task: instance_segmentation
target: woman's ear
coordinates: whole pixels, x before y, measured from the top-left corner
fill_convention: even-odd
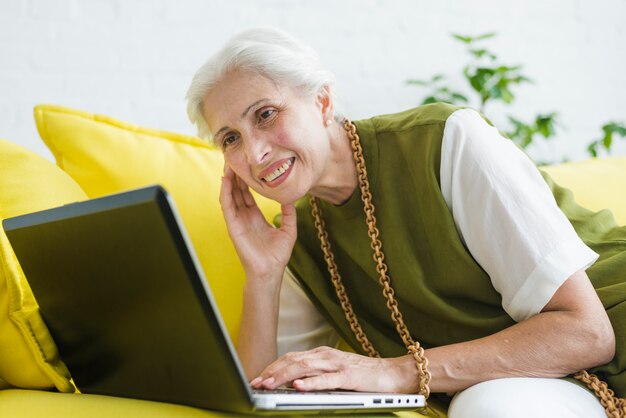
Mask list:
[[[325,123],[325,121],[334,119],[334,109],[330,86],[324,86],[317,96],[317,100],[321,113],[322,119]]]

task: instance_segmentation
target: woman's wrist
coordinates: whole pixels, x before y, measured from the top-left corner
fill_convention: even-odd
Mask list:
[[[394,388],[394,392],[403,393],[419,393],[419,384],[420,378],[418,370],[416,366],[415,360],[412,354],[408,354],[403,356],[390,359],[392,363],[389,369],[394,375],[394,380],[398,386]]]
[[[284,269],[283,271],[264,274],[246,275],[246,281],[244,285],[244,298],[246,294],[252,295],[263,294],[265,297],[273,295],[278,296],[282,283]]]

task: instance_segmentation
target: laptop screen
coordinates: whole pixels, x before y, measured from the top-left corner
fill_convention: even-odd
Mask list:
[[[44,319],[75,382],[81,392],[172,402],[205,408],[235,411],[250,411],[250,392],[191,246],[167,193],[159,185],[120,194],[91,200],[5,220],[3,225],[38,302]]]

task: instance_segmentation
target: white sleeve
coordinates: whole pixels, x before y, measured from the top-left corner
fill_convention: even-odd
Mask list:
[[[324,345],[334,347],[337,343],[339,338],[337,333],[317,310],[297,283],[291,272],[287,268],[284,273],[280,296],[278,328],[277,333],[277,352],[279,356],[289,352],[307,350]]]
[[[599,257],[577,235],[570,222],[558,207],[550,189],[530,159],[509,140],[500,135],[497,129],[486,123],[478,113],[470,108],[455,111],[447,120],[444,129],[441,163],[441,187],[444,198],[452,213],[459,235],[474,258],[489,275],[494,287],[501,295],[503,309],[516,321],[524,320],[540,312],[565,280],[577,271],[589,267]]]

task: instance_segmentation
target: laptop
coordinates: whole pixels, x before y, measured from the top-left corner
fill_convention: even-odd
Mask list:
[[[303,393],[288,389],[257,393],[248,384],[207,282],[171,196],[160,185],[143,188],[3,220],[3,226],[37,300],[43,317],[79,390],[88,393],[175,403],[207,409],[242,413],[384,411],[421,408],[426,404],[423,395],[346,392]]]

